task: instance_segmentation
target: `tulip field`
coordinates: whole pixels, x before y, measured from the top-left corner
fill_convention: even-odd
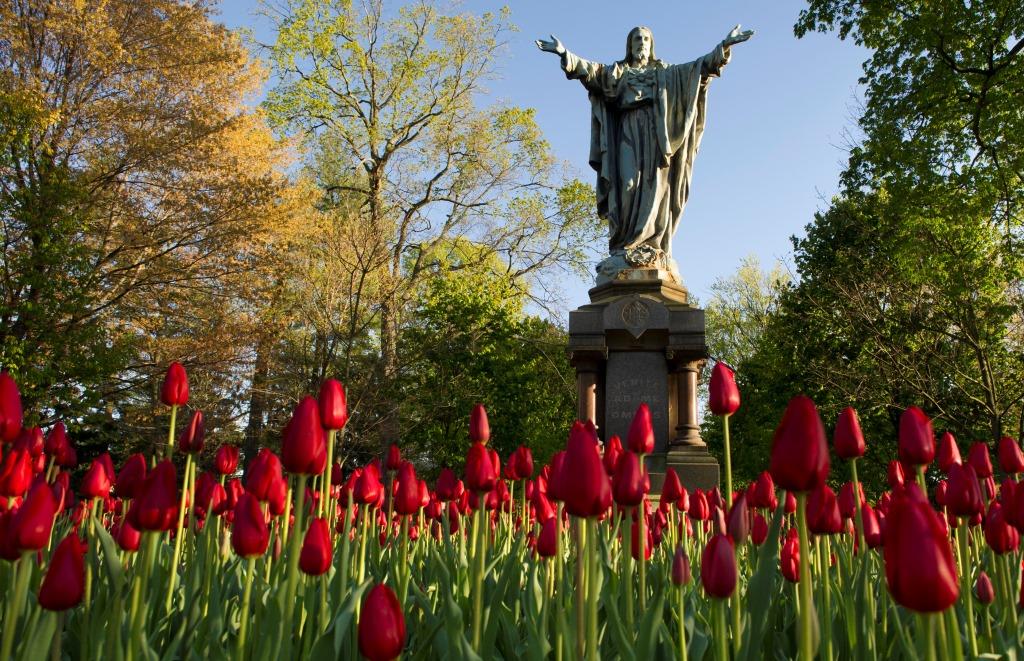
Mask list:
[[[434,484],[423,482],[397,446],[364,467],[342,464],[347,412],[343,386],[332,379],[298,404],[276,447],[263,448],[242,472],[238,448],[221,445],[212,461],[198,459],[207,442],[201,412],[188,410],[188,379],[177,363],[168,370],[160,398],[172,413],[166,443],[115,465],[106,453],[79,467],[72,436],[59,422],[46,431],[25,427],[16,381],[0,373],[0,659],[501,659],[922,659],[1017,658],[1022,646],[1020,530],[1024,530],[1024,457],[1016,440],[973,444],[964,458],[950,433],[936,439],[928,416],[914,406],[903,414],[887,492],[869,502],[858,485],[857,462],[866,446],[853,408],[838,416],[831,439],[811,399],[795,397],[779,424],[764,471],[751,485],[733,485],[726,441],[723,490],[687,490],[670,470],[660,494],[652,493],[642,457],[654,449],[651,413],[641,405],[626,438],[599,439],[593,424],[577,422],[548,466],[537,466],[526,446],[503,458],[488,446],[490,431],[483,405],[471,410],[464,465],[439,468]],[[728,420],[740,402],[730,370],[719,365],[712,374],[710,410]],[[830,473],[830,454],[853,461],[850,475]]]

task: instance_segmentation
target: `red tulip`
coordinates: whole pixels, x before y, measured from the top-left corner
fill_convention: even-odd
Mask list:
[[[355,503],[366,505],[375,505],[380,502],[383,495],[384,487],[380,480],[379,475],[371,464],[363,468],[358,477],[355,483],[353,491],[353,498]]]
[[[641,403],[635,413],[628,432],[627,441],[629,450],[638,454],[649,454],[654,451],[655,441],[655,436],[650,409],[646,403]]]
[[[888,465],[887,472],[887,480],[888,484],[891,489],[896,489],[903,486],[905,482],[905,475],[902,463],[897,460],[891,460]]]
[[[599,455],[596,440],[578,420],[570,432],[562,469],[558,472],[559,494],[564,497],[565,506],[568,513],[579,517],[591,517],[599,515],[610,507],[612,500],[611,485]]]
[[[638,521],[633,521],[631,525],[631,554],[633,559],[639,561],[640,559],[640,542]],[[645,532],[644,559],[649,560],[652,556],[654,544],[652,530],[652,526],[648,523],[645,527]]]
[[[987,443],[979,441],[974,443],[969,450],[967,462],[974,468],[979,480],[983,480],[993,475],[993,469]]]
[[[266,520],[262,511],[258,500],[251,493],[246,493],[239,497],[234,510],[231,544],[237,555],[244,558],[260,556],[265,553],[269,545],[270,535]]]
[[[490,437],[490,433],[489,424],[486,411],[482,404],[478,403],[472,408],[470,416],[469,434],[471,443],[478,443],[486,445]]]
[[[0,443],[8,443],[14,441],[21,431],[23,422],[23,413],[20,395],[16,382],[5,369],[0,374]]]
[[[615,502],[624,507],[634,507],[640,504],[650,489],[650,483],[649,476],[643,471],[640,456],[631,452],[626,452],[620,460],[612,484],[613,494]]]
[[[979,574],[975,584],[975,594],[979,602],[987,606],[991,604],[995,600],[994,588],[991,579],[985,571],[981,571]]]
[[[467,454],[465,472],[465,481],[468,488],[478,494],[489,492],[495,487],[498,479],[498,472],[483,442],[473,442]]]
[[[673,468],[669,467],[666,471],[663,483],[661,495],[661,502],[667,504],[677,504],[682,495],[683,488],[676,472]]]
[[[20,551],[36,551],[40,550],[48,545],[54,520],[57,510],[57,503],[49,486],[44,482],[38,482],[30,491],[19,508],[14,514],[10,523],[9,534],[14,538],[14,546]]]
[[[751,531],[751,540],[756,546],[760,546],[766,539],[769,532],[768,522],[760,512],[755,512]]]
[[[1019,473],[1024,472],[1024,456],[1018,443],[1011,437],[1004,436],[1000,440],[998,446],[998,457],[1000,466],[1004,473],[1012,475]]]
[[[740,494],[734,501],[729,513],[727,525],[727,530],[729,535],[735,544],[741,544],[745,543],[750,533],[750,513],[745,494]]]
[[[889,590],[896,602],[909,609],[919,612],[942,612],[956,601],[959,593],[958,579],[951,546],[938,517],[916,485],[911,483],[895,495],[886,519],[884,553],[886,577]]]
[[[83,600],[85,584],[84,548],[73,530],[62,540],[53,553],[38,592],[38,602],[42,608],[53,611],[63,611],[77,606]]]
[[[401,453],[399,448],[397,445],[392,443],[388,449],[385,462],[385,468],[389,471],[396,471],[401,467],[402,463]]]
[[[795,583],[799,583],[800,555],[799,539],[796,528],[790,530],[780,550],[780,567],[782,575],[788,582]]]
[[[304,573],[311,576],[319,576],[327,572],[331,565],[333,553],[329,528],[326,520],[318,517],[313,519],[306,533],[300,553],[299,566]]]
[[[403,612],[395,594],[389,587],[383,584],[377,584],[369,591],[364,599],[358,623],[358,640],[360,653],[371,661],[388,661],[399,656],[405,644],[406,630]]]
[[[735,380],[735,372],[723,362],[717,361],[712,371],[709,386],[709,409],[716,415],[724,416],[734,414],[740,406],[740,395]]]
[[[112,482],[107,473],[106,469],[100,461],[94,460],[91,464],[82,481],[80,488],[82,494],[86,499],[102,498],[106,498],[110,493]]]
[[[436,486],[437,495],[439,499],[446,502],[458,499],[463,490],[463,486],[461,482],[449,468],[443,468],[439,475]]]
[[[232,445],[222,444],[217,450],[214,461],[215,469],[220,475],[229,475],[234,474],[237,469],[239,458],[239,448]]]
[[[970,464],[954,464],[951,468],[947,482],[947,488],[945,500],[947,509],[952,515],[960,517],[969,517],[981,513],[984,507],[981,495],[981,491],[975,470]]]
[[[200,410],[196,410],[193,414],[188,425],[184,428],[179,436],[177,443],[177,447],[180,452],[188,454],[193,454],[201,452],[205,441],[205,426],[203,414]]]
[[[673,559],[671,570],[671,580],[674,585],[681,586],[688,584],[692,577],[689,559],[682,545],[678,545],[676,549]]]
[[[864,532],[864,536],[868,547],[873,549],[881,546],[883,540],[880,522],[878,516],[872,507],[868,504],[864,503],[861,510]]]
[[[212,505],[215,508],[227,496],[224,488],[211,473],[203,472],[196,478],[194,491],[195,501],[192,508],[200,519],[205,518]]]
[[[990,548],[998,555],[1009,553],[1017,550],[1020,540],[1018,531],[1007,522],[1003,508],[998,502],[993,502],[990,506],[984,522],[984,536]]]
[[[137,552],[140,547],[141,541],[141,533],[131,525],[127,519],[123,519],[117,523],[112,531],[112,535],[120,548],[126,552]]]
[[[559,530],[559,523],[557,517],[552,516],[543,522],[540,534],[537,540],[536,551],[542,557],[551,557],[557,554]]]
[[[763,471],[754,483],[750,498],[750,506],[756,508],[767,509],[773,512],[778,506],[774,483],[769,472]]]
[[[129,517],[133,526],[139,530],[164,531],[172,529],[175,525],[178,512],[179,502],[175,467],[170,460],[163,460],[151,471],[133,502],[129,511]]]
[[[187,404],[189,397],[189,386],[186,372],[183,366],[179,362],[174,362],[169,366],[162,385],[161,392],[161,402],[168,406],[183,406]]]
[[[513,454],[509,465],[513,466],[514,479],[522,480],[527,479],[533,475],[534,469],[534,462],[531,450],[525,446],[519,446]]]
[[[282,465],[280,459],[268,448],[263,448],[251,462],[245,477],[245,490],[253,495],[259,500],[265,502],[269,500],[271,492],[283,478]]]
[[[607,474],[610,476],[614,475],[615,470],[624,450],[621,441],[617,435],[613,435],[605,446],[604,453],[602,460]]]
[[[409,515],[416,514],[421,508],[420,488],[413,464],[409,462],[403,462],[398,470],[397,485],[394,502],[395,511],[400,515]]]
[[[860,458],[865,452],[865,443],[856,412],[852,407],[847,407],[841,412],[837,421],[833,439],[833,443],[837,456],[846,459]]]
[[[951,433],[947,431],[942,434],[940,438],[937,450],[937,459],[940,470],[944,473],[948,474],[952,465],[961,463],[961,456],[955,438]]]
[[[690,506],[687,512],[689,517],[695,520],[702,521],[707,521],[710,517],[710,508],[705,495],[701,489],[696,488],[690,500]]]
[[[706,592],[712,597],[724,599],[730,597],[736,588],[737,580],[737,569],[733,544],[726,535],[716,534],[709,541],[702,552],[701,571],[701,581]]]
[[[898,442],[898,452],[900,461],[909,466],[929,465],[935,456],[935,445],[934,434],[931,421],[921,409],[915,406],[911,406],[901,415]]]
[[[125,499],[133,499],[138,495],[145,482],[147,471],[146,459],[142,453],[137,453],[130,456],[125,462],[115,480],[114,492],[117,497]]]
[[[835,494],[826,484],[822,484],[820,487],[810,493],[807,504],[807,524],[812,533],[819,535],[827,535],[838,534],[842,529],[842,519]]]
[[[322,383],[317,401],[320,417],[323,427],[329,430],[341,430],[346,424],[348,419],[347,402],[344,387],[340,382],[334,379],[327,379]]]
[[[31,483],[33,472],[31,454],[24,448],[15,448],[4,454],[3,459],[0,463],[0,496],[10,498],[22,496],[28,488]]]
[[[791,400],[774,435],[771,451],[770,472],[775,484],[789,492],[800,491],[810,491],[825,481],[829,470],[829,455],[824,428],[817,410],[812,400],[806,396],[800,395]]]
[[[840,513],[843,518],[851,519],[855,518],[856,512],[856,508],[862,506],[865,501],[863,486],[858,483],[857,495],[855,498],[853,482],[848,482],[844,484],[838,497],[838,505]]]
[[[281,463],[288,472],[296,474],[317,475],[322,473],[326,465],[326,439],[320,417],[317,401],[310,396],[306,396],[300,401],[283,433],[281,456]]]

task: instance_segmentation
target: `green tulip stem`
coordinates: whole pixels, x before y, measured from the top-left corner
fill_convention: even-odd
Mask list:
[[[289,541],[287,576],[287,588],[285,604],[285,613],[281,623],[285,635],[290,637],[294,627],[293,616],[299,577],[298,564],[303,534],[303,522],[305,511],[305,494],[308,475],[299,473],[297,477],[296,494],[295,526],[290,536]]]
[[[715,657],[717,661],[728,661],[729,655],[727,640],[725,608],[726,610],[726,599],[712,598],[713,621],[715,652]]]
[[[727,508],[731,508],[733,500],[731,459],[729,420],[732,414],[727,414],[723,416],[724,442],[725,478],[726,479],[725,494]]]
[[[473,641],[473,648],[478,654],[482,652],[481,647],[482,634],[483,588],[484,579],[486,539],[488,523],[486,513],[486,493],[482,491],[478,498],[477,508],[474,513],[473,530],[473,621],[472,631]]]
[[[170,422],[168,436],[168,440],[165,458],[169,459],[173,456],[173,452],[175,439],[175,435],[176,419],[178,407],[177,405],[172,405]]]
[[[678,611],[678,628],[679,650],[679,657],[680,661],[687,661],[688,649],[686,639],[685,614],[685,585],[677,585]]]
[[[917,618],[919,630],[921,637],[921,644],[923,648],[925,661],[936,661],[935,634],[935,630],[936,620],[932,613],[918,613]]]
[[[183,533],[183,526],[185,514],[186,502],[192,507],[194,502],[193,489],[191,485],[190,477],[194,466],[192,453],[187,453],[183,488],[179,504],[173,555],[169,571],[169,583],[165,606],[167,613],[171,612],[178,573],[178,567],[181,554]]]
[[[627,625],[629,630],[633,630],[634,626],[635,616],[633,574],[633,559],[631,550],[623,543],[621,556],[624,567],[624,579],[622,583],[625,592],[626,614]],[[631,520],[629,515],[624,514],[621,518],[622,540],[629,540],[631,533]]]
[[[812,619],[814,610],[810,571],[810,557],[811,557],[806,518],[806,504],[807,496],[806,492],[796,492],[795,496],[797,503],[797,520],[801,558],[799,565],[799,589],[800,593],[799,610],[799,658],[803,661],[812,661],[815,655],[813,640]]]
[[[410,569],[408,560],[409,526],[409,516],[405,515],[401,515],[401,533],[400,549],[401,559],[399,569],[399,601],[405,608],[408,594],[408,588],[410,577]]]
[[[864,534],[863,516],[860,499],[860,485],[857,472],[857,458],[851,459],[851,468],[854,496],[855,521],[858,544],[859,554],[862,558],[866,558],[867,549]]]
[[[586,554],[588,575],[587,586],[587,649],[588,658],[594,660],[599,659],[598,638],[598,612],[599,584],[597,580],[597,575],[599,571],[598,536],[600,532],[595,520],[594,525],[588,525],[586,529],[588,534]]]
[[[350,540],[349,527],[352,519],[353,497],[351,489],[348,489],[346,496],[347,500],[344,512],[344,520],[342,526],[342,532],[339,541],[341,547],[340,578],[338,585],[337,603],[342,603],[348,591],[348,586],[350,570]]]
[[[581,661],[585,659],[586,643],[586,578],[585,543],[586,519],[573,517],[577,536],[576,573],[576,612],[577,620],[576,624],[577,634],[576,646],[577,658]]]
[[[963,661],[964,657],[959,631],[956,608],[947,608],[944,614],[938,614],[939,622],[945,634],[946,642],[946,647],[942,647],[943,655],[951,661]],[[946,652],[948,647],[948,655]]]
[[[327,461],[321,484],[321,495],[318,510],[320,517],[325,517],[329,515],[327,507],[327,503],[329,499],[332,477],[332,473],[335,439],[337,434],[337,430],[332,429],[328,431],[327,448]],[[331,525],[330,519],[328,520],[329,528]]]
[[[979,656],[973,602],[973,597],[970,580],[970,551],[968,547],[967,518],[961,517],[954,533],[960,552],[960,573],[961,597],[967,613],[967,632],[972,657]]]
[[[239,618],[240,624],[238,637],[236,643],[236,648],[235,657],[236,661],[243,661],[245,654],[245,644],[247,635],[248,623],[251,615],[250,608],[252,585],[255,579],[254,574],[255,564],[257,556],[252,556],[247,559],[245,578],[245,583]]]
[[[815,540],[821,584],[822,588],[822,606],[823,640],[824,645],[823,658],[829,660],[833,659],[832,638],[831,595],[831,589],[829,577],[830,569],[830,554],[829,540],[828,536],[824,536],[824,549],[822,544],[823,538],[819,537]]]
[[[641,612],[646,612],[646,538],[647,534],[646,529],[646,515],[643,501],[641,501],[641,505],[636,509],[638,525],[638,554],[637,558],[638,566],[639,590],[639,607]]]
[[[1017,558],[1016,553],[1008,553],[996,558],[996,563],[1003,563],[1007,588],[1007,610],[1009,622],[1012,631],[1016,632],[1019,631],[1019,620],[1016,606],[1017,602],[1018,589],[1015,578],[1021,572],[1013,570],[1019,565],[1016,561],[1011,562],[1011,558]]]
[[[5,615],[2,642],[0,646],[0,659],[11,659],[16,626],[24,607],[32,567],[31,550],[22,553],[17,565],[14,596],[7,604],[7,611]]]

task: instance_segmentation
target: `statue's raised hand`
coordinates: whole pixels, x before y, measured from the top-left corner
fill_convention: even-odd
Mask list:
[[[727,48],[733,45],[747,41],[753,36],[754,32],[753,30],[740,31],[741,25],[736,25],[723,41],[722,45]]]
[[[542,39],[534,40],[537,47],[543,51],[550,52],[560,55],[563,55],[566,51],[565,47],[559,39],[553,35],[551,35],[551,41],[547,41]]]

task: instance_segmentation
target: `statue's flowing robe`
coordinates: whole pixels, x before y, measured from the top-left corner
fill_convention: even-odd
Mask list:
[[[595,64],[566,51],[562,58],[562,68],[569,79],[579,79],[588,90],[592,108],[592,131],[589,161],[597,173],[598,215],[609,222],[609,248],[613,253],[647,245],[671,255],[671,242],[688,197],[693,165],[704,131],[707,87],[711,76],[719,76],[730,55],[720,44],[714,51],[690,63],[669,66],[657,59],[643,67],[633,67],[623,61],[610,65]]]

